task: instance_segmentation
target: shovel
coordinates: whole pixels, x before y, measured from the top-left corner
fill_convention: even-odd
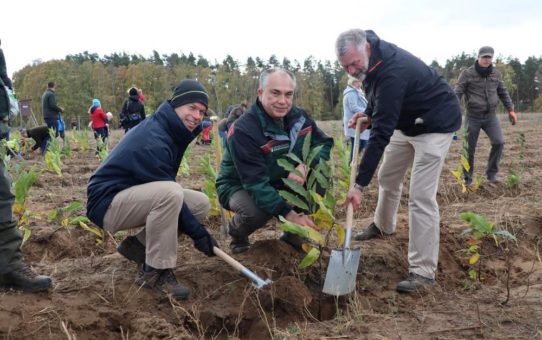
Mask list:
[[[260,289],[266,285],[273,282],[269,279],[264,280],[230,256],[217,247],[213,247],[214,253],[234,268],[238,270],[242,274],[252,281],[253,285],[258,289]]]
[[[353,222],[353,206],[350,202],[347,207],[346,230],[343,248],[339,250],[332,250],[324,284],[323,292],[330,295],[337,296],[344,295],[350,293],[355,289],[356,279],[361,252],[360,248],[351,249],[350,246],[351,231]],[[367,121],[366,118],[357,118],[353,152],[353,157],[351,165],[350,182],[350,187],[354,186],[356,175],[356,171],[358,163],[358,155],[360,140],[360,128],[362,123]]]

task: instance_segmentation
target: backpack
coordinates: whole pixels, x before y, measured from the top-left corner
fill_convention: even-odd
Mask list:
[[[15,95],[11,89],[6,86],[5,85],[1,78],[0,81],[0,121],[6,121],[11,119],[19,114],[19,107],[17,99]]]
[[[131,122],[137,122],[141,120],[141,116],[140,112],[132,113],[129,112],[129,104],[131,103],[127,99],[125,111],[126,113],[125,115],[128,121]]]

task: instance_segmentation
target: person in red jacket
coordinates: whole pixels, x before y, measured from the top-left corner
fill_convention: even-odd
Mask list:
[[[105,144],[107,136],[107,131],[106,122],[108,121],[108,117],[102,108],[99,99],[93,99],[92,104],[89,110],[90,117],[92,122],[92,127],[96,139],[101,138]],[[98,146],[97,150],[99,153],[100,149]]]

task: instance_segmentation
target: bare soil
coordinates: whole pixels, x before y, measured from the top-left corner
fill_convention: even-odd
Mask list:
[[[193,248],[189,237],[179,239],[177,278],[192,290],[188,301],[170,301],[134,284],[137,267],[114,250],[123,236],[107,237],[103,244],[96,245],[94,235],[78,227],[65,228],[48,222],[46,216],[52,209],[62,207],[76,200],[85,203],[87,181],[100,162],[93,152],[76,150],[72,159],[64,159],[63,178],[45,172],[30,191],[28,209],[34,213],[30,220],[31,237],[23,248],[26,259],[37,272],[52,276],[55,287],[46,293],[31,294],[0,290],[0,335],[7,339],[149,339],[190,339],[194,338],[243,339],[287,338],[306,339],[473,339],[533,339],[542,337],[542,193],[542,161],[541,144],[542,114],[523,114],[518,126],[512,127],[506,120],[502,121],[506,142],[500,174],[505,181],[509,168],[522,172],[519,186],[508,188],[505,183],[493,184],[486,182],[476,192],[462,193],[450,171],[459,165],[460,141],[455,141],[448,155],[438,194],[441,214],[441,245],[437,287],[427,292],[405,295],[395,293],[395,284],[407,276],[408,220],[408,193],[404,190],[396,234],[383,239],[360,243],[362,254],[355,294],[337,299],[320,293],[329,256],[329,249],[312,268],[301,270],[296,268],[303,255],[279,240],[280,227],[272,221],[267,228],[257,231],[251,238],[254,244],[250,251],[233,257],[264,278],[269,278],[274,282],[258,290],[220,259],[206,257]],[[497,246],[492,242],[485,242],[480,282],[467,276],[466,237],[460,233],[467,227],[458,214],[469,210],[485,216],[517,237],[517,241]],[[377,198],[376,177],[364,197],[363,208],[355,213],[355,232],[365,228],[371,221]],[[177,179],[185,187],[201,189],[203,177],[196,172],[201,154],[214,152],[211,146],[196,144],[190,160],[191,176]],[[475,172],[483,176],[490,146],[487,137],[482,134],[478,145]],[[341,133],[340,122],[322,122],[323,129],[335,136]],[[218,239],[219,217],[210,217],[206,224]],[[23,165],[43,164],[42,156],[34,155]],[[219,240],[222,249],[229,253],[228,240]],[[516,140],[521,132],[526,140],[524,148]],[[344,223],[344,211],[338,211],[338,220]],[[123,132],[115,131],[114,138],[118,141]]]

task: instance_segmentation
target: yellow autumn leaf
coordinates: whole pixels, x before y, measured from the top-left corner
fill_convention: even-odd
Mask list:
[[[317,209],[319,210],[315,213],[310,215],[311,218],[319,228],[321,228],[330,229],[333,225],[334,218],[333,217],[327,209]]]
[[[479,261],[480,255],[479,253],[476,253],[472,255],[469,259],[469,264],[472,265],[476,264]]]
[[[344,244],[345,236],[345,231],[342,225],[338,224],[336,224],[335,227],[338,240],[338,246],[340,247]]]

